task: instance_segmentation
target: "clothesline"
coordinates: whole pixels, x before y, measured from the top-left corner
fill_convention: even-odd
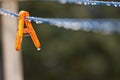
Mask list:
[[[110,1],[112,2],[108,1],[100,1],[86,0],[56,0],[56,1],[64,4],[67,3],[75,4],[82,5],[90,5],[94,6],[103,5],[107,6],[120,7],[120,2],[116,2]]]
[[[33,21],[37,23],[38,24],[47,23],[51,25],[53,25],[57,27],[62,27],[66,29],[77,30],[92,31],[98,31],[107,33],[116,32],[120,33],[120,19],[73,19],[65,18],[67,19],[63,18],[64,19],[60,18],[46,18],[30,17],[26,17],[26,19],[30,20],[28,21]],[[5,15],[7,15],[13,17],[18,17],[18,14],[13,12],[8,11],[3,9],[0,9],[0,14]]]
[[[83,5],[88,6],[86,5],[94,6],[98,6],[102,5],[107,6],[120,7],[120,2],[110,1],[105,1],[91,0],[20,0],[23,1],[34,1],[43,2],[41,1],[46,2],[57,2],[63,4],[68,4],[66,3],[70,4],[74,4]]]
[[[97,6],[102,5],[107,6],[120,7],[120,2],[112,1],[106,1],[92,0],[17,0],[20,1],[36,1],[43,2],[41,1],[46,2],[57,2],[63,4],[70,3],[68,4],[73,4],[84,5]],[[1,1],[3,0],[0,0]]]

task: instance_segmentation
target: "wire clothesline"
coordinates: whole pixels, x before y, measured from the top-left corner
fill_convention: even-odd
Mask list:
[[[56,26],[57,27],[62,27],[66,29],[77,30],[92,31],[96,31],[94,32],[101,31],[99,32],[109,33],[116,32],[120,33],[120,19],[73,19],[65,18],[67,19],[63,18],[64,19],[60,18],[42,18],[38,17],[40,18],[36,17],[26,17],[26,19],[28,19],[30,21],[36,22],[38,24],[46,23],[52,25]],[[0,14],[5,15],[7,15],[13,17],[18,17],[18,14],[13,12],[8,11],[0,8]]]
[[[47,2],[45,1],[49,2],[47,1],[52,2],[57,2],[63,4],[69,3],[72,4],[85,5],[97,6],[101,5],[110,6],[116,7],[120,7],[120,2],[116,1],[118,2],[114,1],[106,1],[92,0],[17,0],[20,1],[40,1],[41,2],[42,1]]]
[[[57,2],[63,4],[69,3],[72,4],[85,5],[97,6],[101,5],[110,6],[116,7],[120,7],[120,2],[116,1],[106,1],[92,0],[17,0],[20,1],[41,1],[39,2],[44,1],[44,2],[48,1],[46,2],[51,1],[49,2],[53,1],[51,2]],[[1,1],[3,0],[0,0]]]
[[[120,7],[120,2],[110,1],[104,1],[90,0],[52,0],[50,1],[54,1],[64,4],[68,3],[72,4],[85,5],[97,6],[100,5],[111,6],[116,7]]]

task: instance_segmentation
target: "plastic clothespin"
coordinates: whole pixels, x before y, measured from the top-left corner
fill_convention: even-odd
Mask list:
[[[15,45],[16,51],[19,51],[21,47],[22,39],[23,35],[27,34],[30,35],[31,38],[34,44],[38,51],[39,49],[40,51],[41,44],[40,46],[40,42],[36,34],[36,32],[35,32],[33,27],[32,26],[31,22],[25,18],[28,17],[29,17],[29,12],[25,11],[20,11],[18,17],[18,26],[16,34],[16,44]],[[26,24],[26,27],[24,27],[24,24]]]

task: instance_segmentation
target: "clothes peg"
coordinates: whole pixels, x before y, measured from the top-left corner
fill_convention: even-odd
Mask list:
[[[23,36],[27,34],[30,35],[31,38],[34,44],[38,51],[39,49],[40,51],[41,44],[40,46],[40,42],[36,34],[36,32],[35,32],[33,27],[30,21],[25,18],[30,16],[29,13],[30,12],[24,11],[20,11],[18,17],[18,26],[16,34],[16,42],[15,47],[17,51],[19,51],[21,47],[22,40]],[[26,27],[24,27],[24,24],[26,24]]]

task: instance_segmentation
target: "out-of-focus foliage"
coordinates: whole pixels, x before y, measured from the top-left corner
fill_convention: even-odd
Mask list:
[[[22,49],[24,66],[24,72],[25,80],[120,80],[120,35],[116,33],[108,35],[107,35],[100,33],[89,32],[79,31],[66,30],[62,28],[58,28],[47,24],[37,24],[33,23],[33,25],[41,42],[41,51],[37,51],[37,50],[32,43],[30,37],[24,37],[23,42]],[[61,4],[53,2],[47,2],[29,1],[31,2],[28,1],[24,2],[19,2],[19,3],[20,10],[26,10],[30,12],[32,17],[33,16],[52,18],[82,18],[120,18],[120,8],[101,6],[82,6],[84,5]]]

